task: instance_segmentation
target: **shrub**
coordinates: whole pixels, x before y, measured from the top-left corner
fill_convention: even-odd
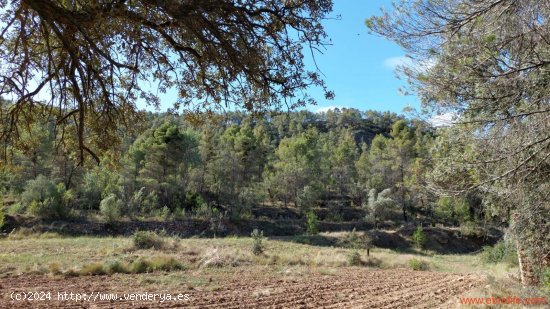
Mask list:
[[[155,256],[145,261],[148,267],[147,270],[150,271],[168,271],[183,270],[185,269],[184,265],[175,258],[171,256]]]
[[[550,267],[546,267],[545,271],[543,273],[542,279],[541,281],[544,288],[550,293]]]
[[[460,224],[459,228],[460,232],[463,237],[482,237],[484,234],[484,230],[474,222],[470,221]]]
[[[372,246],[372,241],[370,237],[365,233],[361,234],[357,232],[355,228],[350,232],[348,233],[337,243],[337,245],[345,248],[356,249],[368,249]]]
[[[92,263],[87,265],[83,267],[82,268],[79,272],[80,275],[102,275],[106,274],[102,263],[98,262],[94,263]]]
[[[57,262],[53,262],[48,265],[48,270],[50,274],[54,275],[58,275],[62,273],[60,264]]]
[[[158,215],[158,216],[164,220],[170,219],[169,218],[171,213],[170,209],[166,206],[163,207],[163,208],[159,210]]]
[[[315,205],[315,204],[320,197],[321,193],[321,191],[317,186],[313,185],[306,185],[298,196],[296,201],[300,209],[305,212]]]
[[[57,186],[50,180],[41,174],[38,177],[27,182],[25,189],[21,196],[21,203],[25,206],[27,206],[30,213],[44,218],[62,218],[66,216],[66,206],[63,200],[63,196],[65,192],[64,184],[58,184]]]
[[[15,203],[9,206],[7,210],[7,213],[11,215],[21,214],[25,212],[25,205],[24,205],[20,202],[16,203]]]
[[[107,222],[113,222],[121,218],[122,205],[122,201],[118,199],[115,194],[110,194],[100,202],[100,210],[101,214]]]
[[[254,229],[251,234],[251,236],[253,239],[252,253],[255,255],[259,255],[263,253],[265,248],[264,249],[263,240],[264,236],[263,235],[263,231],[259,231],[258,229]]]
[[[415,245],[416,246],[419,248],[423,248],[427,241],[427,238],[425,234],[421,225],[419,225],[415,231],[413,233],[411,237],[411,239]]]
[[[127,265],[116,259],[111,259],[113,260],[108,260],[104,262],[103,267],[103,269],[106,274],[123,273],[129,273],[130,271]]]
[[[308,234],[314,235],[318,233],[318,226],[317,228],[318,222],[318,218],[316,214],[312,211],[311,211],[307,213],[306,218],[306,230]]]
[[[468,204],[466,200],[462,198],[448,197],[440,197],[438,201],[434,210],[435,216],[440,220],[445,222],[462,223],[467,222],[470,218],[469,208]]]
[[[173,215],[174,213],[174,218],[178,220],[182,220],[185,219],[186,213],[186,212],[184,208],[179,207],[175,209]]]
[[[424,261],[415,258],[408,260],[409,267],[413,270],[417,271],[421,271],[428,270],[429,268],[428,264]]]
[[[169,256],[156,256],[149,259],[140,258],[131,263],[128,270],[132,273],[143,273],[155,271],[165,271],[184,270],[185,266],[180,262],[173,257]]]
[[[5,222],[5,217],[2,203],[0,200],[0,231],[1,231],[3,227]],[[0,198],[1,200],[1,196]]]
[[[350,266],[358,266],[362,264],[361,256],[360,255],[359,251],[355,250],[352,250],[348,255],[347,259]]]
[[[134,247],[138,249],[149,249],[153,248],[158,250],[162,249],[166,246],[166,242],[161,236],[154,232],[150,231],[138,231],[134,233],[133,238]]]
[[[132,273],[136,274],[157,271],[167,271],[184,270],[185,266],[175,258],[170,256],[166,256],[154,256],[148,259],[144,258],[139,258],[135,260],[130,264],[113,259],[102,262],[104,263],[98,262],[89,264],[81,268],[78,272],[79,275],[103,275],[119,273]]]
[[[511,242],[501,241],[492,247],[488,246],[483,247],[483,251],[481,255],[482,261],[486,263],[506,263],[513,266],[518,265],[518,261],[517,252],[515,247]]]
[[[204,218],[211,218],[213,215],[213,210],[207,202],[202,201],[202,198],[200,204],[199,203],[196,209],[195,207],[195,214],[197,217]]]

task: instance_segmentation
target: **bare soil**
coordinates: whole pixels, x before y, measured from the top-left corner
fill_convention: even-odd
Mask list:
[[[0,308],[224,308],[228,309],[235,308],[453,308],[458,306],[459,297],[467,291],[483,284],[484,278],[478,275],[412,271],[404,269],[382,270],[350,267],[337,269],[333,274],[282,272],[276,274],[258,271],[249,271],[245,268],[232,271],[204,275],[207,285],[193,287],[186,283],[166,285],[145,283],[136,275],[121,275],[63,278],[53,278],[45,276],[23,276],[0,279]],[[91,302],[57,301],[57,292],[89,293],[96,290],[105,293],[156,293],[189,294],[189,301],[154,302],[142,301],[99,301]],[[52,301],[12,301],[10,295],[14,292],[32,292],[35,291],[52,292]],[[164,274],[155,274],[151,278],[162,276]]]

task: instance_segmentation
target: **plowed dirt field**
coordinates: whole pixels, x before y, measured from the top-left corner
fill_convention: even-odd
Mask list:
[[[465,292],[484,283],[483,278],[476,275],[413,271],[404,269],[386,270],[376,270],[361,268],[344,268],[330,275],[312,274],[287,276],[283,274],[275,276],[242,272],[238,273],[227,273],[214,280],[215,288],[203,288],[186,286],[165,288],[161,285],[153,285],[146,288],[132,275],[100,276],[65,278],[55,278],[24,276],[0,279],[0,308],[223,308],[227,309],[236,308],[452,308],[456,307],[460,296]],[[125,297],[124,293],[157,293],[188,294],[189,300],[158,302],[160,301],[104,300],[78,301],[58,300],[58,292],[91,293],[117,293],[117,297]],[[19,301],[10,299],[18,292],[40,292],[51,292],[51,300]]]

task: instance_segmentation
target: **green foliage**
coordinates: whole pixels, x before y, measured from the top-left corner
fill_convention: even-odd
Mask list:
[[[89,264],[82,267],[78,273],[80,275],[110,275],[118,273],[127,274],[131,273],[136,274],[158,271],[172,271],[183,270],[187,267],[172,256],[160,255],[162,256],[155,256],[147,258],[140,257],[129,264],[116,259],[109,259],[103,262],[98,262]]]
[[[3,203],[1,200],[2,199],[0,196],[0,229],[1,231],[5,223],[5,217]]]
[[[316,185],[314,184],[310,184],[312,185],[306,185],[298,196],[296,201],[301,211],[306,212],[312,207],[314,206],[321,196],[321,192],[320,188]]]
[[[479,223],[468,221],[470,222],[465,222],[461,224],[459,228],[460,232],[463,237],[474,237],[478,238],[482,237],[485,233],[484,229],[480,226],[479,227]]]
[[[386,189],[377,194],[377,189],[371,189],[368,196],[368,200],[366,204],[363,204],[363,208],[367,209],[367,216],[365,219],[376,226],[380,220],[386,220],[392,218],[398,208],[397,207],[397,203],[390,197],[391,193],[391,189]]]
[[[50,136],[47,125],[37,129],[49,140],[43,145],[38,138],[29,153],[17,153],[19,159],[24,160],[25,167],[0,172],[0,188],[10,201],[10,213],[27,211],[45,217],[58,218],[71,213],[85,216],[99,212],[108,221],[115,221],[123,216],[131,219],[148,217],[179,218],[192,216],[205,220],[213,220],[227,215],[234,224],[251,217],[253,207],[263,204],[297,207],[304,216],[315,207],[333,204],[325,218],[336,222],[343,221],[344,205],[363,205],[367,210],[368,188],[377,188],[369,213],[376,221],[396,219],[402,198],[400,193],[407,193],[407,205],[419,204],[412,192],[403,189],[405,184],[396,185],[397,171],[392,161],[400,146],[414,144],[419,134],[412,122],[400,120],[394,113],[363,112],[353,109],[341,109],[325,113],[297,112],[262,119],[249,114],[233,112],[204,119],[205,125],[194,128],[185,118],[150,113],[146,116],[149,129],[140,134],[123,131],[119,137],[125,142],[120,152],[97,150],[102,163],[91,168],[87,165],[80,167],[71,154],[47,153],[53,151],[49,144],[55,145],[55,135]],[[316,219],[309,217],[308,233],[316,233]],[[411,170],[403,169],[403,177],[412,179]]]
[[[165,248],[167,245],[165,239],[155,232],[151,231],[136,231],[133,236],[133,244],[136,249],[151,249],[151,248],[159,250]]]
[[[7,213],[11,215],[21,214],[25,212],[26,208],[21,202],[18,202],[11,205],[7,208]]]
[[[429,269],[429,264],[424,261],[414,258],[413,258],[408,261],[408,264],[411,269],[415,271],[424,271]]]
[[[306,214],[306,232],[311,235],[314,235],[318,233],[318,218],[316,214],[312,211],[311,211]]]
[[[156,271],[170,271],[183,270],[187,267],[175,258],[171,256],[154,256],[148,259],[144,258],[139,258],[130,264],[129,269],[131,273],[144,273]]]
[[[65,206],[63,199],[64,189],[64,185],[62,184],[57,185],[43,175],[39,175],[38,177],[32,180],[28,181],[24,191],[22,194],[21,199],[22,204],[25,205],[30,213],[45,218],[62,218],[67,216],[67,209]]]
[[[550,267],[546,267],[543,273],[541,282],[543,287],[547,290],[548,293],[550,293]]]
[[[113,194],[118,194],[119,188],[119,175],[109,167],[108,162],[104,162],[100,165],[95,167],[85,174],[82,185],[80,187],[80,192],[79,207],[83,209],[92,210],[99,209],[102,200]]]
[[[347,233],[344,238],[340,241],[339,241],[338,245],[345,248],[349,248],[358,250],[370,248],[372,245],[372,239],[365,233],[361,234],[361,235],[357,232],[355,228],[351,231],[351,232]]]
[[[130,269],[129,271],[127,264],[126,266],[124,263],[117,259],[110,259],[106,261],[105,261],[102,266],[103,271],[107,274],[124,273],[130,273]]]
[[[516,247],[512,243],[505,241],[501,241],[496,244],[492,247],[489,246],[485,246],[481,255],[481,260],[486,263],[492,263],[490,264],[499,263],[505,263],[512,266],[518,265],[518,259]]]
[[[421,225],[418,225],[417,229],[414,231],[411,237],[411,239],[415,246],[419,248],[423,248],[425,245],[427,241],[427,237]]]
[[[252,249],[252,253],[255,255],[260,255],[264,252],[265,248],[263,244],[263,242],[264,236],[263,231],[259,231],[258,229],[254,229],[251,234],[251,235],[253,242]]]
[[[437,218],[445,222],[452,223],[462,223],[466,222],[470,219],[469,206],[466,200],[461,198],[449,197],[440,197],[436,204],[434,211]]]
[[[107,222],[111,223],[115,221],[119,220],[122,214],[122,201],[118,199],[118,197],[114,194],[110,194],[101,201],[100,206],[100,212],[103,217]]]

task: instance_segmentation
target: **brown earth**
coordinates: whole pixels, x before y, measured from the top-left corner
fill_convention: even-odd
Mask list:
[[[416,308],[457,308],[459,297],[469,290],[482,284],[485,280],[477,275],[412,271],[404,269],[384,270],[376,270],[361,268],[344,268],[333,274],[322,274],[316,273],[302,274],[250,272],[246,269],[235,269],[230,273],[213,273],[207,280],[209,286],[191,287],[187,284],[176,284],[167,288],[159,284],[145,284],[133,275],[94,276],[90,277],[58,278],[24,276],[0,279],[0,308],[228,308]],[[96,290],[105,293],[157,293],[188,294],[190,299],[186,301],[159,302],[135,301],[97,301],[93,302],[57,301],[57,292],[89,293]],[[14,292],[30,292],[38,291],[51,292],[52,300],[36,301],[12,301],[10,295]]]

